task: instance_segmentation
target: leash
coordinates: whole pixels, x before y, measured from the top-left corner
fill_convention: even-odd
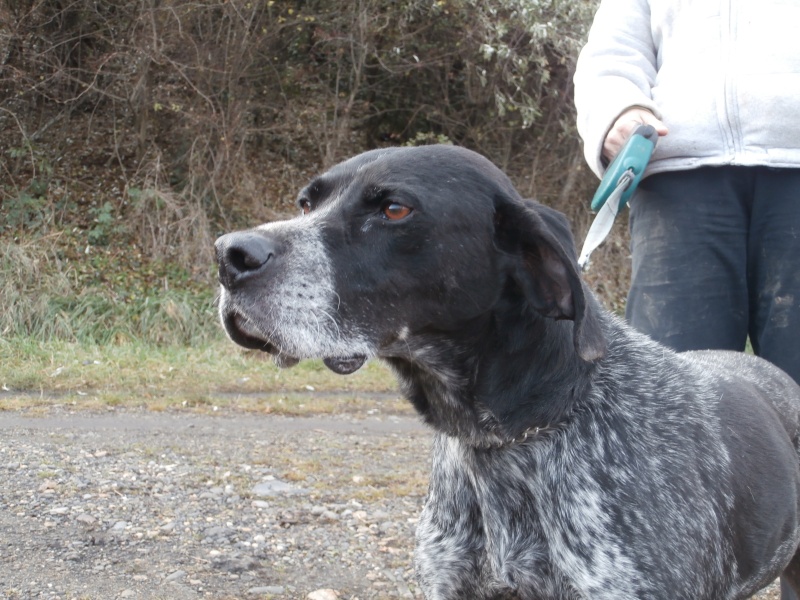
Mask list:
[[[611,230],[617,214],[625,205],[632,195],[641,179],[657,142],[658,134],[653,126],[641,124],[634,130],[605,173],[591,203],[591,209],[597,213],[589,230],[578,260],[579,267],[583,270],[587,270],[592,252],[601,245]]]

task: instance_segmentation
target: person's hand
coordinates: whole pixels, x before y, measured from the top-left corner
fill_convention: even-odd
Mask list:
[[[668,130],[664,123],[657,118],[648,110],[641,108],[632,108],[623,113],[615,122],[611,128],[605,140],[603,148],[603,156],[610,161],[612,160],[621,149],[635,128],[642,124],[648,124],[654,127],[659,136],[667,136]]]

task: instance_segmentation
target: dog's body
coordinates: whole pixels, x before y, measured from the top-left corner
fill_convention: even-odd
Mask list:
[[[577,599],[715,600],[747,598],[782,573],[793,586],[800,586],[800,463],[798,456],[800,389],[787,375],[756,357],[724,352],[674,353],[640,335],[603,310],[579,278],[571,234],[563,216],[539,204],[521,200],[506,177],[484,158],[453,146],[376,150],[342,163],[311,183],[299,196],[305,216],[225,236],[217,242],[222,290],[220,313],[230,337],[242,345],[271,352],[284,367],[301,358],[320,357],[337,373],[353,372],[369,357],[385,358],[397,373],[403,392],[436,432],[430,490],[417,532],[416,567],[420,584],[428,600],[511,598],[536,600]]]

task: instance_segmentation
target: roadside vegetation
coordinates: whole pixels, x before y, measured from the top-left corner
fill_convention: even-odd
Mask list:
[[[366,394],[391,395],[393,380],[384,367],[373,363],[350,377],[334,376],[318,361],[309,361],[289,370],[278,369],[265,354],[240,349],[227,340],[218,323],[214,298],[217,287],[202,279],[196,280],[174,263],[147,260],[133,266],[114,264],[109,248],[90,249],[89,256],[71,258],[55,240],[41,237],[25,242],[6,240],[0,251],[0,323],[0,409],[58,405],[92,409],[121,405],[159,410],[170,408],[213,411],[223,408],[297,414],[343,410],[376,405],[376,401],[367,402]],[[396,411],[399,403],[393,397],[376,400],[383,410]]]
[[[485,154],[508,173],[523,195],[534,197],[569,214],[580,241],[591,219],[587,204],[596,183],[584,166],[572,110],[571,71],[595,9],[596,0],[491,0],[477,4],[466,0],[364,0],[338,2],[280,0],[120,1],[0,0],[0,362],[1,408],[59,403],[95,407],[124,403],[152,408],[242,406],[254,410],[309,411],[311,387],[322,410],[336,410],[320,391],[344,391],[353,404],[364,394],[394,390],[392,379],[381,365],[372,365],[350,377],[332,376],[317,362],[280,372],[260,354],[242,351],[225,340],[216,319],[213,240],[223,232],[294,214],[294,195],[310,176],[355,153],[381,146],[455,142]],[[627,242],[623,225],[597,254],[589,279],[610,307],[619,309],[627,280]]]
[[[220,337],[197,346],[148,344],[136,341],[101,345],[55,340],[43,342],[27,337],[5,339],[0,345],[0,410],[61,406],[72,410],[113,408],[119,406],[152,410],[187,410],[205,412],[232,410],[292,415],[345,412],[411,413],[397,395],[393,378],[382,364],[372,361],[356,373],[345,377],[334,375],[319,361],[306,361],[291,369],[277,369],[268,357],[235,348],[230,342]]]

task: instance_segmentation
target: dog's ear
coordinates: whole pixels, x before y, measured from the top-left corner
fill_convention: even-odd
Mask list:
[[[568,319],[574,322],[574,346],[579,356],[586,361],[595,361],[605,355],[606,346],[598,318],[596,304],[581,280],[573,237],[566,217],[561,213],[533,201],[523,201],[519,199],[497,198],[495,204],[496,240],[499,248],[513,256],[512,276],[534,309],[543,315],[557,320]]]

